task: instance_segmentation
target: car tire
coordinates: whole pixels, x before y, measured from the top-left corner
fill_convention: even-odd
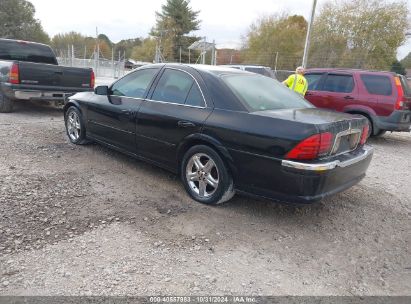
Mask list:
[[[196,201],[205,204],[214,205],[221,204],[231,199],[235,194],[232,176],[228,170],[223,160],[215,150],[205,145],[198,145],[189,149],[185,154],[181,163],[181,176],[183,184],[188,194]]]
[[[65,120],[66,132],[68,136],[70,141],[74,144],[81,145],[85,144],[88,142],[86,138],[86,130],[85,125],[83,121],[82,115],[78,108],[71,106],[65,113]]]
[[[13,101],[9,98],[2,94],[0,94],[0,113],[9,113],[13,111]]]

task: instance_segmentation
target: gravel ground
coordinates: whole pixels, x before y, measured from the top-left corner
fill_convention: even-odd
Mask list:
[[[223,295],[241,294],[258,295],[411,295],[411,216],[410,161],[411,134],[388,134],[381,138],[370,140],[376,151],[368,175],[360,184],[340,194],[309,207],[295,207],[237,196],[231,202],[219,207],[203,206],[189,199],[177,177],[167,172],[95,144],[79,147],[69,143],[65,135],[61,109],[19,102],[14,113],[0,115],[0,295],[136,295],[183,294]]]

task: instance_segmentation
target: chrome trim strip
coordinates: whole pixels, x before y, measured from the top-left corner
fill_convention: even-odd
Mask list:
[[[342,167],[342,168],[350,166],[365,159],[374,153],[374,148],[370,146],[363,146],[363,152],[355,157],[345,161],[336,160],[331,162],[325,163],[320,163],[314,164],[298,162],[287,160],[282,160],[282,166],[301,170],[314,171],[325,171],[334,169],[337,167]]]
[[[175,103],[164,101],[153,100],[149,99],[144,99],[147,101],[158,103],[174,105],[188,107],[195,108],[204,109],[207,107],[202,107],[189,105],[183,104]]]
[[[361,136],[362,130],[358,129],[351,129],[351,122],[350,124],[350,128],[344,131],[338,133],[335,137],[334,143],[330,153],[329,155],[336,156],[349,152],[350,152],[356,149],[361,139]],[[341,138],[343,136],[354,134],[356,133],[359,133],[355,147],[351,150],[344,151],[338,154],[335,154],[337,151],[339,147]]]

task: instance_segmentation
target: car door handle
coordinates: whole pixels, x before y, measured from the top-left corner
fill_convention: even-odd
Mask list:
[[[135,112],[130,110],[122,110],[122,113],[125,115],[130,116],[134,116],[135,114]]]
[[[63,75],[63,72],[61,71],[55,71],[54,73],[59,75]]]
[[[189,127],[195,127],[195,124],[189,121],[178,121],[178,127],[186,128]]]
[[[348,95],[344,97],[344,99],[349,100],[355,99],[354,98]]]
[[[308,96],[312,96],[314,94],[312,93],[308,92],[304,95]]]

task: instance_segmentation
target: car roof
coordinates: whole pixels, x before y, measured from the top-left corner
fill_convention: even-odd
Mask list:
[[[155,64],[145,65],[141,68],[160,67],[164,67],[162,66],[176,68],[189,67],[201,72],[205,72],[216,75],[229,74],[243,74],[247,75],[254,74],[249,72],[231,68],[232,67],[224,66],[205,65],[201,64],[190,64],[170,63],[159,63]]]
[[[255,65],[239,64],[228,64],[226,65],[221,65],[219,66],[232,67],[242,67],[259,68],[271,68],[266,66],[260,65]]]
[[[8,42],[14,42],[27,44],[38,45],[45,46],[50,48],[50,46],[46,44],[35,42],[22,40],[10,39],[4,38],[0,38],[0,43],[1,41]]]
[[[396,75],[396,73],[395,72],[385,71],[368,70],[364,69],[360,69],[342,68],[308,68],[310,69],[306,69],[306,73],[313,72],[342,72],[361,73],[378,73],[385,74]]]

